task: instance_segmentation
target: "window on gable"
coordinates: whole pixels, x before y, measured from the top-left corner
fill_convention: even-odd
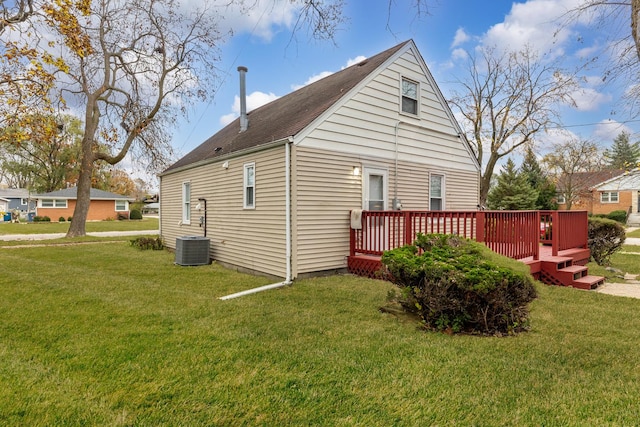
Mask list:
[[[418,115],[418,83],[402,78],[402,103],[402,112],[411,114]]]
[[[255,209],[255,163],[248,163],[244,165],[244,174],[243,207],[246,209]]]
[[[617,203],[619,200],[619,196],[618,192],[602,192],[601,195],[601,203]]]
[[[182,220],[183,224],[190,224],[191,209],[190,202],[191,193],[190,188],[190,182],[184,182],[182,189]]]
[[[430,175],[429,198],[429,209],[433,211],[438,211],[444,209],[444,175],[439,175],[434,174]]]
[[[566,204],[566,199],[564,194],[560,193],[558,193],[556,199],[557,197],[557,203],[560,204]]]
[[[127,204],[128,204],[127,200],[116,200],[115,203],[115,211],[127,211]]]

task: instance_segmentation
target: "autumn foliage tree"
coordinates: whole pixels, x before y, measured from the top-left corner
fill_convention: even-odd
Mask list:
[[[63,57],[56,53],[63,47],[80,54],[88,48],[89,44],[80,26],[80,19],[88,14],[90,0],[17,0],[10,2],[0,1],[0,128],[14,130],[10,133],[4,132],[0,135],[0,144],[5,143],[18,145],[30,138],[29,134],[19,131],[33,129],[35,125],[39,125],[41,134],[49,133],[45,138],[49,139],[57,134],[57,123],[46,120],[35,122],[29,121],[36,112],[44,117],[53,117],[65,103],[53,92],[60,74],[70,71]],[[62,38],[57,40],[49,38],[51,28],[55,28]]]

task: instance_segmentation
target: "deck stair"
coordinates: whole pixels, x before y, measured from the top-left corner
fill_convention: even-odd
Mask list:
[[[604,283],[604,277],[588,275],[588,267],[573,264],[573,258],[558,256],[556,257],[549,257],[541,261],[540,280],[547,284],[561,286],[569,286],[581,289],[594,289]]]

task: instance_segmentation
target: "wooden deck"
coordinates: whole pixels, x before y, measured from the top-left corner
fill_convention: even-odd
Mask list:
[[[348,269],[354,274],[370,277],[381,277],[381,266],[380,258],[383,252],[413,242],[418,233],[455,234],[482,242],[496,252],[528,264],[534,277],[549,285],[568,286],[583,289],[594,289],[605,282],[603,277],[589,275],[586,265],[591,254],[587,246],[587,211],[465,211],[461,212],[435,211],[380,211],[372,212],[362,211],[359,227],[351,228],[351,252],[348,258]]]

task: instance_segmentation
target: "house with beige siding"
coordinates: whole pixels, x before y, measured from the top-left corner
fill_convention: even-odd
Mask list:
[[[476,210],[478,202],[480,166],[413,40],[409,40],[249,112],[244,106],[246,68],[240,67],[241,116],[162,172],[160,178],[160,231],[166,245],[173,249],[182,236],[206,236],[210,241],[210,258],[231,267],[292,280],[301,276],[345,270],[349,253],[350,215],[351,210]]]

